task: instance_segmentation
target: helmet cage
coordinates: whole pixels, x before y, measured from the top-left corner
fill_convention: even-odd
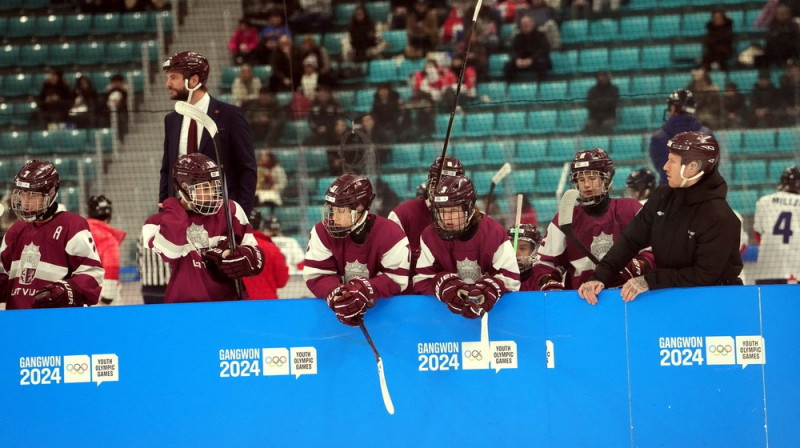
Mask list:
[[[476,212],[475,205],[477,199],[473,184],[466,176],[453,176],[442,179],[433,196],[431,207],[433,218],[432,227],[443,240],[451,240],[459,237],[471,229]],[[459,228],[450,228],[447,224],[447,220],[452,220],[454,216],[445,216],[454,207],[459,207],[464,219],[464,224]]]
[[[588,196],[579,195],[578,202],[583,206],[589,206],[597,204],[604,200],[611,188],[613,177],[615,170],[613,162],[605,151],[600,148],[592,148],[594,149],[583,151],[579,151],[575,156],[571,164],[571,181],[572,187],[580,191],[579,184],[579,176],[584,172],[583,176],[599,175],[603,182],[600,194]]]
[[[325,203],[322,208],[322,223],[329,235],[335,238],[342,238],[348,235],[365,222],[368,210],[375,196],[369,179],[352,173],[347,173],[338,177],[329,187],[325,195]],[[349,219],[342,223],[342,209],[349,209]],[[359,205],[363,208],[358,210]],[[337,216],[340,221],[337,223]]]
[[[204,215],[212,215],[217,213],[223,204],[221,176],[218,165],[210,158],[200,153],[195,153],[187,155],[180,156],[173,169],[173,179],[175,187],[179,194],[190,206],[191,210]]]
[[[22,168],[14,178],[14,187],[12,191],[10,200],[12,210],[21,221],[28,222],[42,220],[51,206],[56,200],[60,184],[58,171],[49,161],[29,160]]]
[[[205,181],[190,185],[186,188],[181,187],[181,193],[186,200],[190,205],[192,210],[203,215],[214,215],[220,210],[223,204],[222,187],[220,179],[211,181]]]
[[[329,203],[325,203],[322,208],[322,223],[329,235],[334,238],[343,238],[349,235],[355,229],[364,223],[368,214],[366,209],[360,210],[355,209],[344,206],[339,206]]]
[[[12,192],[10,200],[12,210],[19,219],[24,222],[34,222],[42,219],[50,207],[55,202],[58,192],[51,193],[53,194],[22,188],[15,188]]]
[[[537,227],[532,224],[526,223],[520,225],[517,238],[518,242],[523,241],[530,243],[532,247],[532,252],[528,255],[521,256],[518,254],[516,255],[517,263],[521,274],[531,269],[533,264],[538,260],[538,249],[542,240],[542,236]],[[516,227],[510,227],[508,231],[509,240],[513,241],[516,231]]]

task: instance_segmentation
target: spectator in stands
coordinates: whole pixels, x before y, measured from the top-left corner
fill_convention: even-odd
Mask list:
[[[300,8],[293,13],[289,18],[289,24],[294,31],[298,33],[324,33],[328,31],[332,23],[333,15],[332,0],[297,0],[299,4]]]
[[[733,55],[733,21],[727,17],[723,8],[719,7],[712,12],[711,20],[706,23],[706,33],[703,40],[703,48],[702,67],[706,70],[720,70],[727,71],[728,61]]]
[[[467,6],[466,2],[459,0],[450,2],[451,6],[449,9],[448,14],[441,28],[441,44],[450,45],[462,41],[465,37],[465,21],[464,17]]]
[[[750,125],[755,128],[761,128],[777,126],[781,119],[781,114],[775,106],[781,103],[781,93],[773,83],[771,79],[769,70],[764,69],[759,71],[759,76],[753,87],[751,95],[751,111]]]
[[[550,59],[550,46],[545,35],[536,29],[536,24],[532,18],[526,15],[519,20],[519,31],[513,38],[510,51],[510,59],[504,67],[505,81],[509,84],[516,79],[518,72],[533,72],[537,74],[539,81],[546,80],[548,71],[552,69],[552,63]]]
[[[570,20],[589,19],[590,17],[590,11],[592,4],[592,0],[567,0],[567,6],[570,12]]]
[[[559,25],[560,21],[557,10],[551,6],[547,5],[544,0],[531,0],[531,4],[530,8],[523,10],[517,16],[517,23],[521,25],[520,21],[522,17],[526,16],[530,17],[534,20],[536,28],[546,36],[551,49],[557,50],[561,48],[561,38]],[[594,0],[595,4],[601,0]]]
[[[617,86],[611,83],[609,73],[601,71],[596,74],[596,84],[588,90],[587,99],[588,118],[584,130],[589,133],[611,133],[616,123],[616,111],[619,98],[619,90]]]
[[[408,15],[406,28],[407,32],[407,45],[405,49],[405,57],[412,59],[418,59],[426,57],[429,52],[435,50],[439,43],[439,30],[437,14],[435,9],[431,7],[429,0],[415,0],[413,8]]]
[[[270,151],[262,151],[258,163],[258,179],[256,189],[256,197],[258,205],[262,206],[266,206],[270,208],[270,213],[274,212],[275,207],[283,206],[282,195],[288,183],[288,179],[285,170],[280,164],[275,155]]]
[[[422,70],[416,71],[412,76],[412,97],[425,97],[429,99],[432,104],[441,104],[443,95],[445,88],[456,83],[457,79],[451,70],[446,67],[439,67],[439,64],[433,59],[428,59]]]
[[[621,1],[619,0],[591,0],[592,8],[595,16],[600,15],[603,11],[603,5],[607,3],[609,11],[613,14],[617,12],[619,9]]]
[[[403,127],[405,120],[404,107],[404,103],[397,91],[393,89],[389,83],[385,83],[380,85],[376,91],[370,114],[386,135],[387,140],[393,142],[398,141],[402,133]]]
[[[786,64],[784,76],[783,74],[780,79],[780,96],[783,102],[785,118],[786,120],[785,124],[790,125],[795,125],[799,123],[797,121],[800,117],[800,62],[792,60]]]
[[[296,69],[301,66],[302,59],[300,51],[294,48],[291,36],[287,35],[281,35],[278,40],[278,49],[272,53],[270,64],[272,68],[272,73],[269,83],[270,89],[275,93],[283,91],[294,91],[299,84],[300,78],[300,70]]]
[[[479,12],[475,25],[474,31],[471,31],[472,25],[471,19],[474,14],[474,5],[470,6],[465,13],[466,22],[465,36],[472,32],[473,34],[473,47],[477,41],[490,52],[498,51],[502,46],[500,32],[501,34],[502,21],[499,13],[489,5],[483,4]],[[459,41],[460,44],[464,39]]]
[[[57,69],[50,69],[42,85],[38,98],[38,106],[41,123],[48,128],[63,127],[67,121],[68,113],[73,103],[73,96],[71,87],[64,79],[62,70]]]
[[[259,64],[272,64],[272,60],[273,54],[277,52],[279,48],[279,43],[282,36],[288,36],[291,43],[292,33],[284,22],[284,16],[281,9],[273,8],[268,13],[268,25],[262,29],[260,35],[260,42],[254,55]]]
[[[530,0],[503,0],[495,3],[493,7],[500,19],[502,23],[509,24],[516,23],[518,18],[530,7]]]
[[[252,66],[248,64],[241,64],[239,76],[234,79],[231,90],[233,103],[234,104],[241,107],[244,102],[251,100],[257,99],[260,90],[262,86],[261,79],[254,75]]]
[[[724,285],[742,285],[740,275],[743,266],[739,250],[741,222],[726,201],[727,183],[717,169],[720,156],[720,146],[713,136],[697,132],[685,132],[672,137],[668,143],[669,153],[664,168],[668,174],[668,186],[659,187],[623,231],[596,267],[590,279],[577,288],[579,295],[592,305],[597,304],[597,294],[612,283],[619,271],[642,249],[652,246],[655,268],[631,277],[621,288],[621,298],[628,303],[644,291],[667,288]]]
[[[80,76],[76,81],[76,86],[73,95],[74,100],[69,112],[69,121],[80,129],[93,128],[96,123],[98,96],[97,92],[90,78],[86,76]]]
[[[248,101],[243,104],[242,108],[250,125],[253,140],[254,144],[270,147],[278,146],[287,117],[287,109],[278,102],[274,93],[266,86],[262,86],[260,90],[257,99]]]
[[[112,111],[116,111],[117,115],[118,137],[121,142],[124,142],[124,138],[128,131],[129,120],[128,105],[128,92],[125,86],[125,80],[121,74],[116,74],[111,76],[109,84],[106,88],[105,96],[106,100],[105,103],[107,110],[106,116]]]
[[[306,98],[313,100],[319,80],[318,65],[317,57],[313,54],[310,54],[303,59],[303,73],[301,77],[299,89]]]
[[[786,5],[781,4],[776,8],[774,16],[768,27],[766,34],[766,42],[765,53],[761,59],[757,63],[764,67],[768,67],[772,65],[783,66],[789,59],[798,59],[800,56],[800,26],[792,15],[791,9]]]
[[[353,51],[346,56],[342,55],[347,62],[362,62],[370,60],[379,55],[382,49],[379,45],[375,23],[371,17],[363,4],[358,4],[354,10],[347,30],[349,39],[349,47]]]
[[[710,128],[714,129],[720,126],[720,111],[721,107],[720,100],[720,90],[718,86],[714,84],[706,70],[702,68],[692,69],[692,79],[686,87],[686,89],[692,91],[696,100],[696,116],[704,124]]]
[[[722,104],[724,112],[724,120],[720,127],[727,128],[738,128],[743,127],[747,116],[747,106],[745,97],[739,90],[737,84],[729,81],[725,85],[725,90],[723,94]]]
[[[312,101],[308,115],[308,121],[311,132],[307,138],[305,143],[308,145],[338,145],[339,141],[339,136],[334,132],[336,121],[342,113],[342,109],[340,105],[333,96],[330,88],[324,85],[319,85]]]
[[[289,268],[290,275],[294,275],[302,271],[304,266],[305,252],[298,242],[293,238],[283,235],[281,223],[278,217],[273,215],[268,218],[266,225],[267,234],[271,237],[272,241],[280,250],[284,257]]]
[[[260,210],[253,209],[250,214],[249,219],[255,239],[264,256],[265,267],[258,275],[242,278],[249,299],[260,300],[278,298],[278,289],[284,287],[289,279],[289,268],[281,251],[273,242],[269,236],[261,231],[262,217]]]
[[[335,82],[335,78],[332,78],[332,68],[329,55],[326,49],[318,44],[314,37],[310,35],[307,35],[302,38],[300,52],[302,60],[304,60],[309,56],[313,55],[316,59],[318,65],[317,69],[320,75],[327,78],[326,84],[333,87]]]
[[[712,132],[694,115],[696,108],[696,103],[692,92],[685,89],[680,89],[671,93],[666,101],[667,105],[665,112],[667,117],[661,129],[651,137],[649,149],[651,159],[659,174],[659,185],[667,183],[666,174],[662,168],[666,163],[668,156],[667,142],[678,133],[689,131],[698,131],[708,135]]]
[[[232,56],[233,64],[238,65],[255,62],[255,53],[259,44],[259,34],[257,29],[252,25],[248,19],[241,18],[238,26],[229,40],[228,44],[228,48]]]
[[[365,133],[368,138],[376,147],[377,156],[378,162],[383,162],[388,159],[389,152],[391,148],[390,144],[396,142],[394,135],[386,131],[385,126],[381,123],[377,122],[371,114],[365,114],[358,121],[361,130]]]
[[[391,11],[390,14],[389,27],[393,30],[398,30],[405,29],[407,25],[407,19],[409,14],[413,7],[416,0],[390,0],[390,7]]]
[[[453,76],[447,79],[452,81],[443,85],[441,104],[451,109],[454,103],[458,84],[458,78],[462,69],[463,59],[456,57],[451,60],[451,65],[449,73]],[[463,80],[459,97],[459,105],[476,99],[477,97],[477,73],[474,67],[469,62],[464,70]]]
[[[426,139],[432,135],[435,130],[435,106],[430,96],[424,93],[420,93],[411,96],[405,108],[405,120],[401,140],[409,142],[415,142]]]

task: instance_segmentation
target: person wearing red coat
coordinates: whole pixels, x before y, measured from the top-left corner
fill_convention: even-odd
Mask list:
[[[255,276],[242,278],[249,299],[255,300],[266,299],[278,299],[277,289],[284,287],[287,283],[289,278],[289,270],[284,257],[280,250],[272,241],[270,237],[260,231],[262,218],[261,213],[257,210],[253,208],[249,218],[258,247],[263,251],[265,264],[261,273]]]
[[[89,197],[88,203],[88,216],[87,221],[102,265],[105,271],[99,303],[109,305],[120,296],[120,245],[126,236],[126,232],[112,227],[109,223],[112,216],[112,202],[103,195]]]

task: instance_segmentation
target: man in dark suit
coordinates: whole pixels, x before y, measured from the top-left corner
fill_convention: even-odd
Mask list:
[[[229,198],[237,202],[249,214],[254,202],[257,173],[257,165],[248,124],[242,111],[237,107],[219,101],[209,95],[206,87],[209,70],[209,65],[207,60],[201,53],[186,51],[171,56],[163,65],[163,69],[166,73],[170,99],[187,101],[210,116],[218,126],[217,143],[222,161],[217,160],[211,136],[200,123],[174,112],[169,113],[165,118],[165,129],[164,150],[160,175],[159,203],[176,194],[170,172],[178,157],[188,153],[199,152],[224,165]]]

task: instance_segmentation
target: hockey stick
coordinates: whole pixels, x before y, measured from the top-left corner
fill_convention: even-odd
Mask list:
[[[223,204],[227,228],[228,247],[230,251],[236,250],[236,243],[234,237],[232,216],[229,201],[227,189],[226,177],[221,155],[216,140],[218,129],[217,125],[209,115],[185,101],[176,101],[174,107],[176,112],[183,116],[187,117],[196,121],[208,131],[211,137],[220,174],[220,179],[222,186],[223,200]],[[243,290],[241,278],[234,281],[237,295],[239,300],[243,300]]]
[[[384,373],[382,360],[376,347],[362,320],[360,324],[360,328],[362,331],[373,352],[376,359],[378,372],[380,380],[381,393],[386,410],[391,416],[395,412],[393,403],[389,392]]]
[[[516,254],[517,247],[518,245],[519,231],[521,223],[522,204],[523,200],[523,195],[518,193],[517,198],[516,206],[515,223],[515,231],[513,243],[513,247]]]
[[[439,172],[436,185],[439,185],[441,181],[442,172],[444,168],[444,161],[447,154],[447,150],[454,122],[454,119],[457,108],[468,58],[470,51],[472,38],[476,24],[477,18],[482,4],[482,0],[478,0],[475,9],[472,19],[472,27],[471,25],[469,36],[467,36],[467,45],[457,83],[456,91],[450,116],[447,128],[441,156],[442,162],[442,168]]]
[[[558,211],[559,221],[559,227],[564,234],[573,241],[580,250],[585,253],[588,257],[595,265],[599,265],[600,261],[585,246],[574,234],[572,227],[572,223],[575,203],[580,194],[577,189],[570,189],[565,191],[559,203]]]
[[[499,182],[509,174],[511,173],[512,169],[510,164],[506,161],[497,172],[491,179],[490,188],[486,200],[485,209],[488,214],[489,208],[493,200],[493,194],[496,187]]]

